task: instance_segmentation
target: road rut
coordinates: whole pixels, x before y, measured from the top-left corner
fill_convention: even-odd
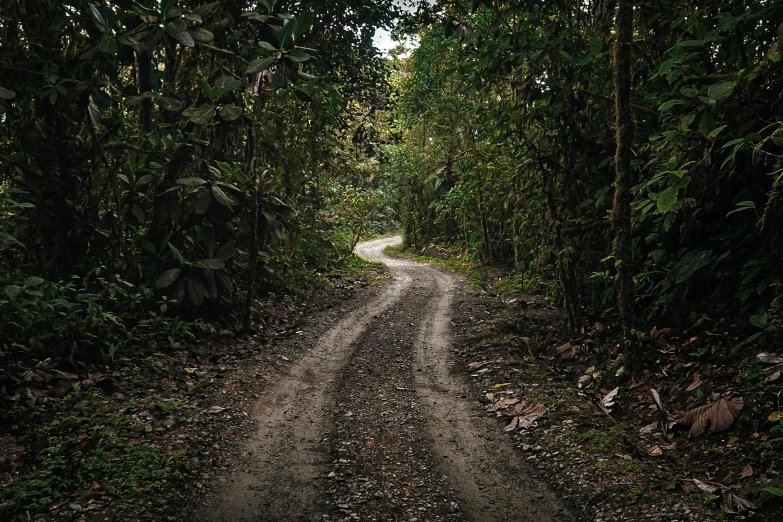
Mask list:
[[[383,248],[400,240],[393,238],[361,243],[356,250],[363,257],[388,264],[393,279],[375,297],[318,336],[310,351],[291,366],[286,374],[259,398],[252,412],[260,428],[245,444],[241,457],[215,493],[198,512],[197,521],[336,521],[341,520],[414,521],[565,521],[574,519],[548,489],[535,480],[515,453],[509,441],[494,421],[485,417],[458,376],[450,373],[450,318],[460,284],[455,276],[430,266],[384,256]]]

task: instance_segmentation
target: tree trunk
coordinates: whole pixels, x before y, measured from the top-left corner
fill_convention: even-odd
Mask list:
[[[136,62],[137,84],[138,95],[141,95],[150,91],[151,87],[152,55],[150,51],[141,51],[136,54],[137,58]],[[138,111],[138,125],[147,132],[151,132],[153,128],[152,111],[152,100],[148,98],[143,98],[140,103]]]
[[[247,295],[245,305],[243,312],[243,329],[245,333],[249,333],[252,329],[252,308],[254,297],[255,280],[258,255],[257,241],[258,231],[258,176],[256,172],[253,181],[253,194],[251,214],[251,220],[250,257],[248,271],[248,284]]]
[[[630,103],[631,89],[631,50],[633,34],[633,0],[619,0],[615,19],[616,29],[616,42],[614,52],[614,73],[616,116],[616,171],[615,190],[612,214],[612,226],[615,232],[614,245],[614,252],[616,271],[615,282],[618,304],[624,335],[627,337],[632,327],[633,319],[633,286],[631,269],[632,255],[631,220],[631,181],[630,177],[632,145],[635,133]]]

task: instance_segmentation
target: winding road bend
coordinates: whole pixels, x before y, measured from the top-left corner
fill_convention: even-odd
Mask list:
[[[457,373],[450,372],[450,313],[462,300],[463,285],[455,276],[428,265],[387,257],[382,250],[401,241],[397,237],[361,243],[356,252],[366,259],[382,262],[390,268],[391,281],[341,315],[339,321],[323,325],[308,353],[296,361],[257,401],[252,413],[260,428],[245,444],[240,462],[229,470],[214,494],[199,508],[195,518],[202,522],[271,521],[525,521],[538,522],[575,520],[550,490],[534,479],[494,420],[484,416]]]

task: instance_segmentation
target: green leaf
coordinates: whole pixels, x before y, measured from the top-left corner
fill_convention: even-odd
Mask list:
[[[22,293],[24,289],[17,285],[9,285],[4,287],[4,291],[7,296],[8,297],[13,299]]]
[[[687,280],[698,270],[708,265],[712,262],[713,250],[703,250],[705,251],[690,252],[684,256],[684,257],[673,269],[676,273],[676,283],[679,284]]]
[[[277,49],[271,44],[265,41],[259,41],[258,44],[261,49],[272,52],[277,51]]]
[[[234,204],[234,201],[225,194],[220,188],[216,186],[211,186],[212,194],[217,202],[222,205],[230,207]]]
[[[706,138],[716,129],[716,123],[711,113],[709,112],[705,112],[702,117],[702,119],[699,128],[700,133]]]
[[[34,288],[44,283],[44,279],[43,279],[39,277],[31,277],[27,279],[26,279],[24,283],[24,287],[27,288]]]
[[[14,99],[16,95],[16,93],[10,90],[0,87],[0,99],[4,99],[9,100]]]
[[[234,121],[242,115],[242,108],[232,105],[227,105],[223,106],[219,109],[219,114],[221,118],[225,121]]]
[[[181,270],[176,268],[175,269],[171,269],[163,273],[160,278],[159,277],[154,286],[158,289],[162,289],[166,288],[170,286],[177,280],[180,275]]]
[[[711,85],[708,90],[708,97],[711,102],[717,102],[731,95],[737,83],[733,81],[724,81],[719,83]]]
[[[175,258],[180,264],[184,264],[185,260],[179,249],[176,248],[172,243],[168,242],[168,245]]]
[[[182,110],[183,106],[182,102],[181,102],[175,98],[171,97],[162,97],[160,100],[160,107],[167,111],[177,112]]]
[[[749,201],[744,201],[737,203],[736,208],[726,214],[727,217],[735,213],[747,210],[756,209],[754,201],[747,200]]]
[[[176,183],[183,186],[192,187],[196,187],[204,185],[208,183],[207,181],[201,178],[193,177],[183,178],[176,180]]]
[[[239,88],[244,84],[239,80],[229,76],[222,76],[215,81],[214,88],[216,90],[226,93]]]
[[[188,30],[188,32],[191,36],[194,41],[201,43],[208,43],[214,40],[214,34],[208,30],[201,28],[195,27]]]
[[[675,185],[660,192],[656,197],[658,211],[662,213],[666,213],[674,210],[678,200],[678,189]]]
[[[193,38],[189,32],[182,32],[172,36],[172,37],[185,47],[195,47],[195,43]]]
[[[278,40],[280,44],[281,49],[285,47],[288,42],[294,35],[297,27],[297,23],[296,19],[288,19],[285,20],[278,36]]]
[[[309,11],[302,14],[296,18],[296,29],[294,35],[294,39],[298,38],[311,29],[314,23],[315,19],[315,15],[313,11]]]
[[[683,131],[687,131],[695,119],[696,115],[697,114],[690,114],[683,116],[681,119],[681,127]]]
[[[311,59],[312,57],[311,55],[300,50],[294,50],[287,54],[288,59],[294,62],[299,63],[305,62]]]
[[[245,74],[255,74],[263,71],[267,69],[274,64],[277,58],[275,57],[267,57],[269,58],[258,59],[254,60],[248,64]]]
[[[712,139],[717,137],[723,130],[727,128],[726,124],[721,126],[716,128],[710,132],[707,136],[708,139]]]
[[[661,64],[657,74],[660,76],[668,72],[672,67],[675,62],[674,58],[667,60]]]
[[[677,105],[684,105],[688,103],[682,100],[670,100],[660,105],[659,109],[659,112],[663,112],[668,110]]]
[[[225,260],[217,258],[219,259],[205,259],[197,261],[191,263],[191,266],[198,268],[213,270],[217,270],[225,268]]]
[[[102,32],[106,32],[108,29],[108,25],[107,21],[103,16],[93,4],[88,4],[91,15],[96,24],[101,31]]]
[[[773,487],[769,486],[771,487],[767,487],[763,488],[763,492],[764,491],[778,497],[782,497],[783,499],[783,490],[779,489],[780,488]]]
[[[179,19],[173,21],[166,24],[164,28],[169,35],[174,36],[182,33],[187,30],[187,26],[186,21]]]
[[[189,108],[183,111],[182,115],[190,119],[194,123],[200,125],[205,125],[211,122],[214,115],[215,108],[214,106],[205,104],[197,108]]]

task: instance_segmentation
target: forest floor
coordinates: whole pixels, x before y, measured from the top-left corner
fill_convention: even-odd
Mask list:
[[[503,521],[709,521],[729,518],[719,504],[743,500],[739,486],[716,489],[716,472],[668,447],[651,455],[634,422],[617,419],[597,406],[595,395],[578,388],[559,362],[536,353],[540,342],[556,342],[560,315],[539,296],[523,295],[502,299],[475,291],[466,280],[438,267],[386,256],[382,250],[399,239],[365,242],[357,249],[364,258],[385,263],[389,277],[386,283],[379,266],[338,294],[307,310],[289,304],[264,335],[242,340],[217,338],[205,344],[202,358],[186,354],[155,358],[135,375],[137,396],[122,393],[83,395],[65,408],[115,419],[126,443],[112,456],[138,484],[137,492],[116,493],[98,481],[42,513],[28,516],[32,520],[107,522],[133,520],[210,521]],[[4,438],[0,446],[12,462],[16,453],[46,451],[23,438]],[[745,510],[734,518],[778,521],[773,509]],[[74,454],[91,449],[88,437],[65,450]],[[722,445],[739,444],[729,431]]]

